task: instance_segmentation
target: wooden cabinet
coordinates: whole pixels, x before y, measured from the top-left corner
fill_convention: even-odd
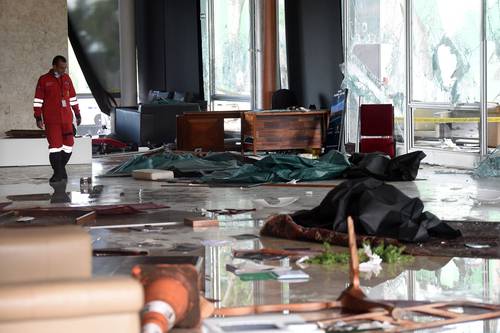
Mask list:
[[[248,112],[242,113],[242,151],[252,150],[255,154],[259,151],[267,151],[280,150],[321,148],[325,139],[329,113],[328,111],[310,111],[306,112],[290,111],[263,111],[259,112]]]

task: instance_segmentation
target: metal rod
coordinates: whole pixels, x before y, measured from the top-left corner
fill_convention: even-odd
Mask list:
[[[251,110],[263,109],[262,100],[262,90],[261,88],[263,84],[263,52],[262,54],[264,36],[263,27],[263,0],[250,0],[250,36],[251,38],[249,47],[251,64]]]
[[[212,97],[215,93],[215,45],[214,38],[215,40],[214,31],[215,31],[214,24],[214,0],[207,0],[207,5],[208,13],[207,18],[208,26],[209,62],[209,69],[208,73],[209,79],[209,100],[210,108],[213,112],[214,108],[214,101]]]
[[[349,33],[349,2],[350,1],[346,0],[341,1],[342,19],[342,27],[343,31],[342,36],[343,47],[344,63],[344,77],[348,77],[348,64],[347,66],[348,50],[347,45]],[[346,112],[345,118],[346,120],[344,126],[344,142],[351,142],[350,137],[351,132],[351,128],[349,119],[351,118],[351,114],[350,110],[347,106],[345,110],[345,114]],[[346,101],[346,105],[349,106],[348,101]]]
[[[412,8],[413,3],[412,0],[406,0],[405,7],[405,28],[406,36],[405,40],[406,52],[405,56],[406,62],[406,95],[407,105],[405,115],[405,151],[408,152],[413,148],[414,144],[412,110],[413,97],[412,94],[412,84],[413,86],[412,75],[413,68],[412,61],[412,15],[413,15]]]
[[[443,103],[439,103],[419,102],[410,102],[408,107],[415,108],[433,109],[440,110],[450,110],[473,111],[479,111],[480,109],[480,105],[478,104],[460,104],[456,105]]]
[[[487,83],[487,49],[486,26],[486,0],[481,0],[481,29],[480,60],[480,129],[479,133],[480,137],[480,154],[482,158],[488,154],[488,126]]]
[[[405,97],[406,107],[404,111],[404,152],[409,153],[412,147],[413,133],[412,128],[411,103],[412,99],[411,92],[411,75],[412,77],[411,68],[411,8],[412,5],[411,0],[405,0],[405,46],[406,88],[406,92]]]
[[[259,102],[264,109],[271,109],[271,101],[273,92],[276,90],[277,68],[277,64],[276,57],[278,48],[277,43],[277,19],[276,0],[266,0],[261,4],[262,8],[260,12],[261,16],[261,23],[260,27],[262,42],[260,56],[262,59],[262,70],[260,71],[262,74],[262,86],[257,88],[261,90],[261,99]]]

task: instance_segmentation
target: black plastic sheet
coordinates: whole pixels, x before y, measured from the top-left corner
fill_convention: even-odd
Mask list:
[[[292,216],[294,221],[298,224],[305,227],[317,227],[329,229],[343,233],[347,233],[347,217],[352,216],[355,222],[357,233],[361,234],[393,238],[406,242],[426,242],[430,237],[449,238],[459,237],[461,233],[438,219],[435,215],[423,211],[424,207],[423,202],[418,198],[410,198],[393,186],[372,178],[363,178],[344,182],[328,193],[318,207],[308,211],[299,211]]]
[[[414,181],[418,173],[421,160],[427,156],[421,151],[416,151],[407,154],[401,155],[391,159],[388,156],[377,153],[361,154],[354,154],[350,157],[349,161],[353,166],[345,172],[344,175],[347,178],[373,177],[380,180],[391,181]]]

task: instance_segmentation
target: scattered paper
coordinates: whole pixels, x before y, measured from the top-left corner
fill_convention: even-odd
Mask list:
[[[202,240],[201,243],[202,245],[207,246],[221,246],[228,245],[232,244],[232,241],[228,240]]]
[[[363,249],[365,253],[369,259],[367,262],[364,262],[359,264],[359,268],[360,272],[364,272],[362,273],[368,274],[368,278],[370,278],[372,274],[376,276],[378,276],[383,267],[381,267],[382,259],[379,255],[373,253],[369,244],[363,244]]]
[[[253,204],[254,204],[255,208],[281,208],[290,205],[295,202],[300,198],[297,197],[280,197],[282,198],[272,199],[256,199],[252,200]]]
[[[36,218],[29,216],[22,216],[24,217],[20,217],[15,221],[20,222],[29,222],[34,220]]]
[[[245,274],[250,274],[266,272],[284,272],[292,270],[290,267],[285,267],[268,265],[260,264],[250,261],[244,261],[240,263],[234,263],[226,265],[226,270],[231,272],[239,276]]]

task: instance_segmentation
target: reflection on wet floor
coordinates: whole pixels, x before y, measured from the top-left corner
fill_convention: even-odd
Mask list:
[[[204,278],[204,292],[207,297],[217,301],[216,306],[241,306],[245,305],[305,302],[336,299],[349,283],[348,267],[341,265],[326,267],[311,264],[302,268],[310,277],[309,281],[296,283],[272,280],[258,281],[244,281],[226,269],[226,264],[238,261],[231,256],[234,249],[287,248],[321,249],[321,244],[266,238],[256,238],[265,219],[273,214],[288,213],[317,206],[329,190],[328,188],[297,189],[272,187],[224,188],[177,186],[164,187],[162,182],[136,181],[130,178],[102,178],[96,177],[108,168],[107,164],[96,161],[92,168],[85,166],[73,166],[69,168],[70,178],[66,189],[62,193],[67,194],[70,201],[50,204],[55,190],[39,177],[51,174],[48,167],[16,168],[3,168],[0,177],[0,202],[12,200],[11,207],[25,207],[57,205],[99,205],[123,203],[142,203],[153,202],[170,206],[172,208],[158,212],[109,219],[110,224],[141,223],[145,225],[128,228],[90,230],[94,249],[125,249],[147,251],[150,256],[180,256],[204,258],[200,268]],[[361,279],[362,289],[369,298],[395,300],[465,300],[500,303],[500,259],[416,257],[412,262],[404,264],[383,264],[379,275]],[[410,197],[421,197],[425,204],[425,209],[446,220],[472,220],[494,222],[500,222],[500,179],[475,179],[465,172],[448,173],[446,169],[425,166],[420,171],[418,181],[392,183]],[[186,214],[202,214],[209,218],[218,218],[219,227],[195,229],[180,225],[146,226],[158,222],[181,222]],[[123,257],[117,261],[94,260],[94,275],[123,274],[123,262],[130,257]],[[500,332],[500,320],[463,324],[450,330],[454,332]],[[80,177],[91,175],[93,170],[92,185],[101,190],[96,194],[80,192]],[[263,263],[285,267],[297,268],[295,263],[287,259]],[[231,209],[250,210],[240,214],[226,215],[213,212]],[[297,198],[283,205],[279,198]],[[344,247],[335,251],[347,251]],[[327,183],[333,185],[341,181]]]

